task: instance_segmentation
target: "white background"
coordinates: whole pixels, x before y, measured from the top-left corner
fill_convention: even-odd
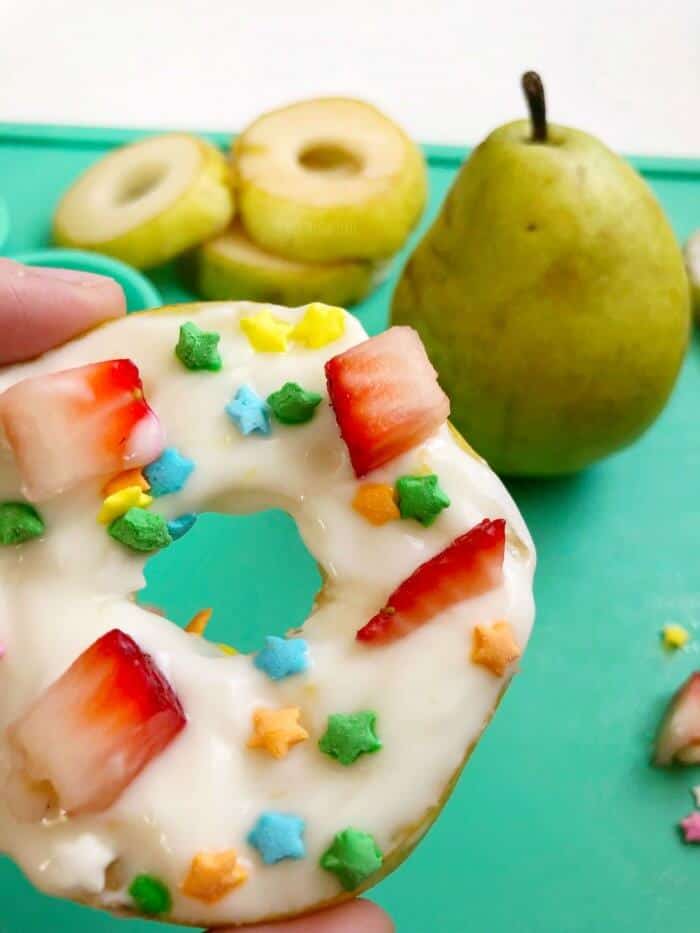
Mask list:
[[[700,0],[529,0],[229,0],[0,0],[0,120],[237,130],[262,111],[297,98],[327,94],[353,95],[370,99],[399,120],[418,139],[429,142],[474,143],[500,123],[524,113],[518,82],[520,72],[529,67],[540,69],[547,86],[552,119],[589,129],[623,152],[700,156]]]

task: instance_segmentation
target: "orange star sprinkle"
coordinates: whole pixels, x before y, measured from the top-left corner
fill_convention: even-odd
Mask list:
[[[185,631],[191,634],[201,636],[204,634],[213,612],[212,608],[207,608],[199,611],[195,614],[185,627]]]
[[[395,500],[393,487],[387,484],[367,483],[359,487],[353,500],[352,507],[373,525],[379,526],[400,517],[400,512]]]
[[[139,488],[144,492],[150,490],[150,485],[140,469],[131,469],[118,474],[105,484],[102,490],[102,494],[107,497],[126,488],[135,486]]]
[[[292,746],[308,738],[309,734],[299,723],[300,710],[296,707],[277,709],[257,709],[253,715],[253,733],[248,742],[248,748],[263,748],[276,759],[280,759],[286,756]]]
[[[507,621],[499,621],[488,627],[477,625],[473,631],[471,661],[486,668],[499,677],[503,675],[509,665],[520,657],[521,651],[514,637],[512,629]]]
[[[234,849],[217,852],[200,852],[196,854],[190,865],[188,873],[180,887],[181,892],[188,897],[212,904],[227,896],[234,888],[246,881],[249,872],[241,864]]]

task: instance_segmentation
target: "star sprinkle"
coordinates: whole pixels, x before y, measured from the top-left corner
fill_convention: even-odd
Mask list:
[[[666,624],[662,630],[662,637],[665,647],[672,649],[678,649],[684,647],[689,640],[690,636],[687,630],[683,627],[677,624]]]
[[[214,332],[205,332],[192,322],[187,322],[180,327],[179,338],[175,350],[175,354],[185,367],[191,370],[219,371],[222,366],[222,360],[218,350],[220,335]]]
[[[284,758],[288,753],[291,747],[307,739],[310,735],[299,723],[300,710],[296,707],[277,709],[257,709],[253,715],[253,733],[248,742],[248,748],[262,748],[276,759]]]
[[[695,811],[679,822],[684,835],[685,842],[691,843],[700,842],[700,811]]]
[[[332,844],[321,857],[320,864],[322,868],[337,875],[338,879],[345,890],[350,891],[354,890],[365,880],[381,868],[383,861],[382,853],[372,836],[352,828],[348,828],[336,835]]]
[[[299,638],[288,639],[275,636],[268,636],[265,640],[265,647],[255,656],[254,665],[265,673],[273,680],[280,680],[292,675],[305,672],[308,668],[308,644],[306,640]]]
[[[240,325],[241,329],[254,349],[259,352],[285,352],[288,348],[288,338],[293,328],[291,324],[274,316],[270,311],[266,309],[252,316],[241,318]]]
[[[293,340],[310,349],[318,349],[339,339],[345,333],[345,314],[343,309],[316,302],[308,306],[302,318],[294,327],[290,335]]]
[[[144,874],[135,877],[129,888],[129,893],[136,907],[140,913],[151,916],[156,916],[168,913],[172,906],[172,898],[166,885],[158,879],[152,876]]]
[[[471,659],[474,663],[484,667],[491,671],[495,676],[502,676],[509,665],[520,657],[522,651],[515,640],[510,624],[505,621],[498,621],[488,628],[484,626],[477,625],[473,631],[473,637]]]
[[[194,525],[197,519],[197,515],[193,513],[186,513],[167,522],[167,529],[173,541],[177,540],[184,536]]]
[[[302,838],[305,828],[305,821],[296,815],[270,811],[266,811],[261,815],[252,831],[248,834],[247,841],[259,851],[265,864],[274,864],[285,859],[293,859],[297,860],[305,857],[306,853],[305,846]]]
[[[105,499],[98,514],[97,519],[101,524],[108,524],[128,511],[132,507],[146,508],[153,502],[152,497],[143,492],[139,486],[130,486],[113,493]]]
[[[319,742],[319,749],[326,754],[336,759],[343,765],[348,766],[355,762],[360,755],[374,753],[383,747],[375,732],[376,714],[372,711],[363,711],[358,713],[348,714],[333,714],[329,716],[326,732]]]
[[[437,475],[433,474],[426,475],[409,475],[399,478],[396,483],[396,489],[400,513],[402,518],[413,518],[425,526],[432,525],[439,513],[450,505],[450,499],[440,486]]]
[[[219,643],[217,646],[224,655],[231,656],[237,655],[239,653],[237,649],[230,645],[223,643]]]
[[[204,635],[208,624],[211,619],[213,611],[210,607],[199,611],[195,614],[185,627],[185,631],[190,634],[200,636]]]
[[[5,502],[0,504],[0,545],[16,545],[42,535],[45,530],[45,523],[35,508],[26,503],[18,502]]]
[[[159,458],[145,467],[144,472],[146,478],[150,485],[153,497],[158,497],[181,491],[195,468],[195,462],[182,455],[175,447],[168,447],[162,453]]]
[[[165,521],[162,516],[134,506],[108,526],[108,532],[113,538],[132,550],[143,552],[151,552],[169,545],[172,541]]]
[[[281,389],[268,396],[267,401],[276,419],[281,423],[287,425],[297,425],[311,421],[317,407],[321,401],[321,394],[307,391],[296,383],[288,382]]]
[[[270,409],[267,403],[248,386],[244,385],[239,388],[231,401],[225,408],[226,413],[241,433],[246,436],[254,432],[267,436],[270,432]]]
[[[144,476],[141,469],[131,469],[119,473],[106,483],[101,492],[106,498],[121,490],[130,487],[137,486],[142,492],[149,492],[150,486]]]
[[[198,852],[191,862],[187,875],[179,887],[184,896],[209,904],[213,904],[221,900],[248,879],[248,871],[241,863],[234,849],[215,852]]]
[[[400,517],[400,511],[395,501],[393,487],[387,484],[373,483],[366,483],[359,487],[352,502],[353,509],[375,526],[380,526]]]

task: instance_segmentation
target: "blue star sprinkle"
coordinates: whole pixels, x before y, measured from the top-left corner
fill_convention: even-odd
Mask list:
[[[195,468],[195,462],[182,455],[174,446],[165,449],[159,458],[144,468],[144,474],[151,487],[150,493],[154,498],[181,491]]]
[[[194,525],[197,519],[197,515],[193,513],[186,513],[167,522],[168,531],[173,541],[177,540],[185,535]]]
[[[248,435],[254,432],[267,436],[270,432],[270,406],[248,386],[243,384],[237,391],[231,402],[226,406],[225,410],[229,417],[243,435]]]
[[[288,639],[275,636],[268,636],[265,640],[265,647],[255,656],[254,665],[265,673],[273,680],[280,680],[291,675],[305,672],[308,668],[308,644],[306,640],[300,638]]]
[[[274,864],[285,859],[300,859],[307,855],[302,837],[305,829],[305,821],[298,816],[271,811],[266,811],[261,815],[252,831],[248,835],[248,842],[259,851],[265,864]]]

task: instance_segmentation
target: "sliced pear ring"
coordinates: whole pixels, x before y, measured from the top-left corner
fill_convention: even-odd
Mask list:
[[[105,253],[139,268],[152,267],[168,260],[224,229],[232,218],[234,207],[229,165],[223,154],[208,142],[192,135],[174,133],[149,138],[118,149],[96,163],[75,182],[60,201],[54,217],[53,235],[57,244]]]
[[[252,242],[239,223],[235,223],[230,229],[193,250],[183,261],[183,270],[189,286],[202,298],[210,300],[246,300],[268,302],[293,307],[317,301],[332,305],[350,305],[361,301],[373,287],[375,276],[375,265],[366,261],[341,261],[333,263],[305,263],[280,257],[269,253]]]
[[[684,248],[684,254],[690,286],[693,310],[696,322],[700,323],[700,229],[698,229],[689,238]]]
[[[398,251],[419,219],[425,205],[427,190],[425,161],[419,149],[396,124],[371,105],[352,99],[328,98],[300,102],[259,117],[233,144],[233,159],[237,177],[240,213],[246,230],[255,242],[273,253],[302,261],[330,262],[343,259],[383,259]]]

